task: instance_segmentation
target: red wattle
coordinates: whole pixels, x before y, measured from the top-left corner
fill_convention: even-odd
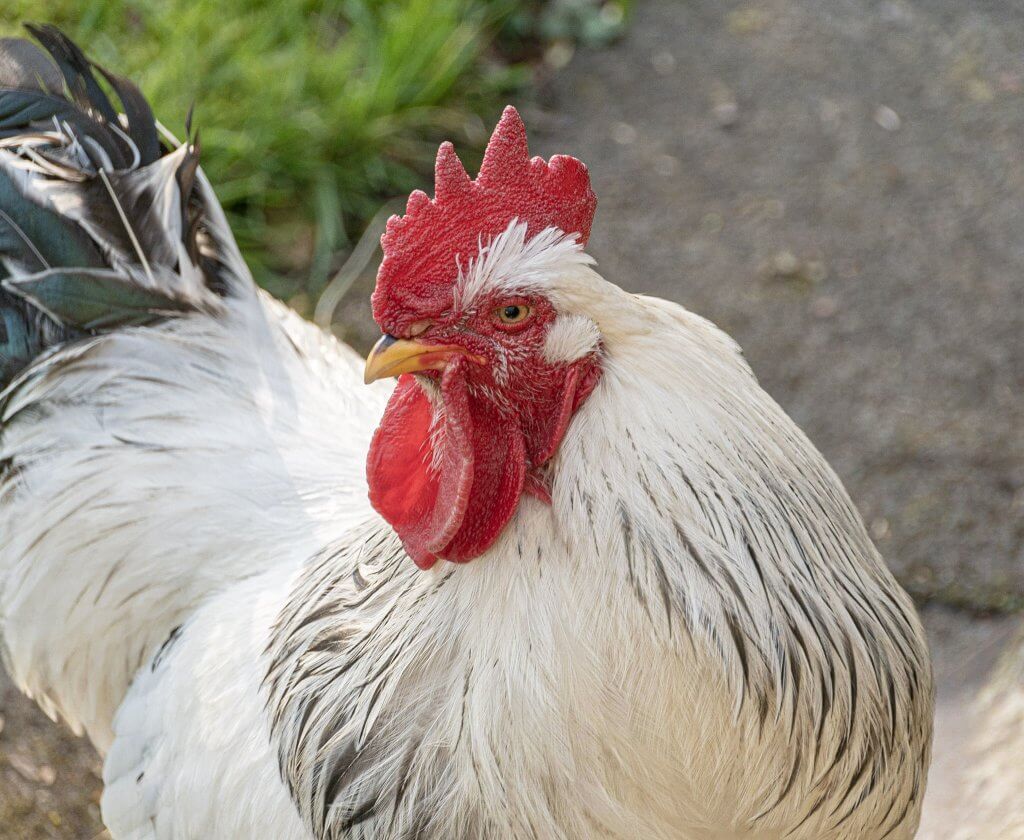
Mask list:
[[[422,568],[429,568],[437,559],[428,550],[424,541],[412,541],[405,536],[422,528],[423,523],[432,519],[438,494],[439,476],[429,467],[432,456],[429,439],[433,410],[428,399],[411,375],[401,377],[390,399],[382,421],[375,433],[368,453],[367,472],[371,504],[396,530],[413,560]]]
[[[517,508],[527,466],[522,432],[516,424],[500,416],[487,401],[471,400],[460,359],[448,366],[441,380],[443,411],[440,428],[432,429],[435,408],[411,375],[401,377],[370,447],[367,468],[371,504],[393,526],[411,557],[421,568],[428,569],[440,558],[463,563],[484,552],[495,540]]]
[[[524,438],[518,422],[500,415],[489,400],[471,400],[472,424],[472,447],[474,458],[473,477],[470,498],[458,530],[451,541],[441,553],[444,558],[456,562],[466,562],[480,555],[492,545],[515,512],[522,492],[526,473],[526,460]]]

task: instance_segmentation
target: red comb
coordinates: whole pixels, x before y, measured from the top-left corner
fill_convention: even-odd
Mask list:
[[[539,157],[529,158],[525,127],[516,109],[508,105],[490,139],[476,180],[471,180],[449,141],[440,145],[435,164],[435,197],[431,199],[419,189],[409,196],[405,216],[391,216],[381,240],[384,255],[372,300],[375,320],[385,329],[395,329],[451,302],[451,285],[457,276],[459,262],[464,266],[490,238],[504,231],[515,218],[527,224],[527,239],[552,225],[568,234],[576,234],[581,244],[586,244],[597,204],[585,165],[571,156],[557,155],[548,162]]]

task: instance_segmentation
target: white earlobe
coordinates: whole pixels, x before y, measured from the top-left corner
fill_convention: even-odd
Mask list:
[[[544,346],[544,356],[547,361],[553,363],[567,363],[583,357],[597,349],[600,341],[600,335],[597,325],[586,316],[576,314],[572,315],[560,315],[549,329]]]

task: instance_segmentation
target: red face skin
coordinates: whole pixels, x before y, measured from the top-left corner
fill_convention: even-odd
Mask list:
[[[598,382],[600,370],[596,353],[571,362],[548,362],[542,354],[547,333],[557,314],[544,297],[514,297],[496,294],[476,301],[472,313],[447,312],[432,314],[403,312],[389,324],[380,324],[389,334],[411,338],[425,345],[446,345],[465,352],[452,352],[444,369],[402,375],[371,444],[367,469],[371,503],[397,532],[410,556],[423,569],[431,568],[439,558],[464,563],[489,549],[514,513],[524,491],[550,503],[549,475],[545,468],[557,450],[573,415]],[[499,315],[507,306],[529,307],[529,315],[515,323],[505,323]],[[440,406],[436,407],[427,391],[439,396]]]

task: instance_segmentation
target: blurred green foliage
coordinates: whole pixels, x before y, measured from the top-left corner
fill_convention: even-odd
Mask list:
[[[334,268],[385,200],[428,185],[438,141],[452,138],[472,168],[502,105],[528,83],[546,42],[601,45],[617,34],[630,0],[44,0],[0,0],[0,35],[23,35],[22,22],[53,22],[75,38],[93,60],[139,84],[163,124],[176,136],[184,137],[186,116],[194,105],[193,127],[198,128],[203,162],[259,283],[308,312]]]
[[[206,168],[259,281],[284,298],[302,291],[312,300],[326,281],[333,255],[343,251],[384,199],[422,185],[440,138],[450,137],[476,148],[486,134],[480,114],[492,120],[507,93],[524,82],[525,73],[490,56],[489,46],[512,10],[511,0],[114,0],[15,0],[5,0],[0,16],[1,34],[19,34],[21,21],[50,21],[67,30],[95,61],[138,82],[171,133],[183,136],[185,117],[193,103]]]

